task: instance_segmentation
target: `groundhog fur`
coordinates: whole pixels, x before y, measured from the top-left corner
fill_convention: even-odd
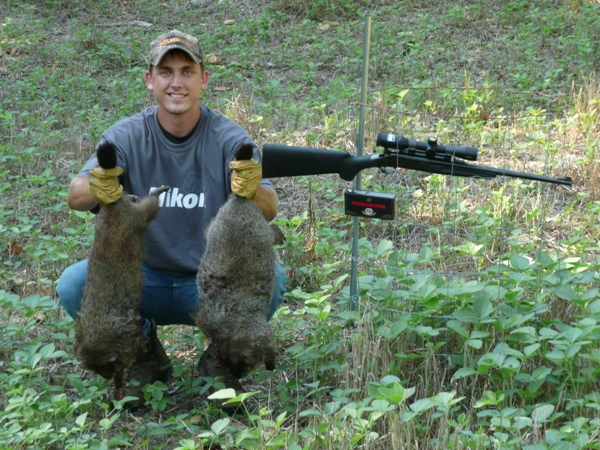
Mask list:
[[[276,348],[274,335],[267,321],[272,295],[274,290],[276,273],[274,243],[274,234],[259,208],[253,201],[232,194],[207,228],[207,247],[200,263],[197,277],[200,299],[200,304],[194,321],[211,341],[210,346],[219,362],[237,378],[241,378],[264,363],[268,370],[275,369]],[[249,145],[241,148],[236,155],[236,160],[250,159],[253,148]]]
[[[123,374],[148,347],[143,332],[143,320],[138,311],[141,302],[143,286],[142,277],[143,237],[149,223],[159,212],[158,196],[170,188],[162,186],[143,198],[123,194],[119,200],[110,204],[100,204],[100,210],[95,220],[95,236],[89,259],[87,277],[80,309],[76,321],[75,348],[76,356],[84,368],[95,372],[107,379],[113,378],[115,382],[115,398],[122,399],[124,394]],[[115,168],[117,163],[116,150],[111,144],[103,144],[97,150],[99,165],[104,169]]]

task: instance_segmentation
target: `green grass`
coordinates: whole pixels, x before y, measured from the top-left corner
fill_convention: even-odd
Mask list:
[[[600,295],[598,151],[600,138],[600,8],[598,1],[353,1],[274,0],[256,5],[246,1],[43,1],[8,0],[0,8],[0,448],[86,449],[315,448],[424,448],[592,449],[600,446]],[[110,384],[80,368],[73,353],[74,324],[57,305],[53,287],[64,267],[87,256],[93,236],[93,215],[69,211],[64,200],[69,182],[90,154],[104,129],[153,102],[143,83],[149,41],[166,29],[178,28],[199,35],[206,54],[215,57],[204,102],[242,123],[259,143],[279,143],[356,151],[364,17],[372,16],[371,53],[365,123],[365,151],[372,151],[377,131],[394,132],[420,141],[436,135],[441,143],[478,146],[481,164],[575,179],[571,188],[511,179],[469,180],[405,171],[365,171],[360,178],[365,189],[395,193],[399,203],[396,221],[359,221],[358,298],[351,298],[350,276],[353,221],[343,211],[343,191],[352,185],[331,175],[274,180],[281,202],[277,221],[288,239],[277,251],[290,277],[289,297],[274,319],[281,356],[275,372],[257,371],[246,379],[248,414],[231,420],[211,405],[193,370],[205,338],[193,327],[162,327],[161,337],[174,362],[175,377],[166,385],[157,383],[146,390],[149,407],[131,414],[110,399]]]

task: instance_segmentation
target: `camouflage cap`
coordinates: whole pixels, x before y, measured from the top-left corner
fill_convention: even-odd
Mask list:
[[[196,63],[203,64],[204,60],[204,56],[196,38],[188,34],[175,30],[169,32],[161,35],[152,42],[150,57],[150,64],[154,66],[158,65],[166,53],[174,49],[179,49],[185,51]]]

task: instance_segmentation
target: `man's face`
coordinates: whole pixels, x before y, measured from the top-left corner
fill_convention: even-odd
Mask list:
[[[188,58],[181,52],[175,53],[171,52],[164,56],[158,65],[153,67],[151,72],[146,72],[146,80],[147,88],[153,91],[158,104],[168,113],[176,115],[181,115],[191,111],[197,111],[200,95],[207,87],[209,74],[199,64]]]

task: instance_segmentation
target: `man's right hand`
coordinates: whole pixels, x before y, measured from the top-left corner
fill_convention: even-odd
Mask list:
[[[233,192],[239,196],[250,200],[254,200],[259,185],[262,178],[262,165],[258,162],[252,159],[248,160],[231,161],[229,165],[233,172],[231,179],[231,188]]]
[[[123,189],[118,180],[118,176],[122,174],[123,170],[119,167],[108,169],[104,169],[100,167],[97,167],[89,171],[89,194],[95,201],[104,204],[110,204],[116,202],[121,198]]]

